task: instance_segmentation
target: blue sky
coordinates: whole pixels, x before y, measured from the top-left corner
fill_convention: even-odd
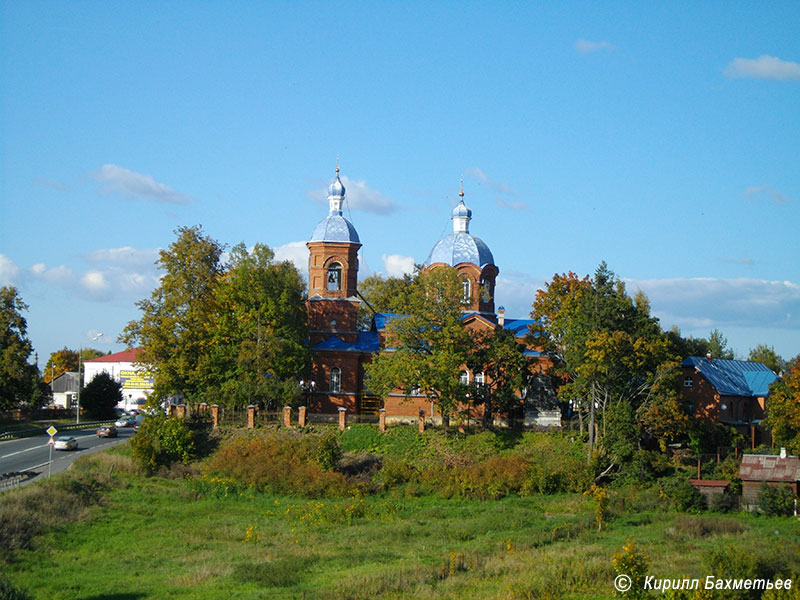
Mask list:
[[[105,351],[123,349],[114,340],[158,281],[152,262],[179,226],[201,224],[208,234],[227,245],[264,243],[305,269],[305,242],[327,211],[325,192],[339,157],[348,198],[345,214],[356,226],[363,244],[361,272],[395,275],[426,258],[435,241],[452,230],[449,215],[463,177],[466,204],[474,211],[470,230],[488,244],[500,269],[496,301],[512,316],[526,317],[537,289],[559,272],[592,273],[602,259],[635,291],[642,288],[665,327],[677,325],[684,335],[706,336],[717,327],[740,356],[764,342],[787,359],[800,353],[800,2],[325,3],[321,2],[35,2],[10,0],[0,4],[0,284],[16,284],[26,304],[30,337],[43,365],[52,350],[88,344]]]

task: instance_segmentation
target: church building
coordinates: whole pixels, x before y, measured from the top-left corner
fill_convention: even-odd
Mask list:
[[[341,213],[346,194],[337,166],[335,179],[328,188],[329,214],[318,223],[306,245],[309,250],[307,314],[309,321],[309,344],[312,351],[312,380],[303,384],[307,405],[312,412],[333,413],[343,406],[351,414],[373,414],[383,407],[390,418],[416,417],[421,410],[434,419],[440,416],[427,398],[398,392],[382,399],[369,394],[364,387],[364,366],[381,348],[381,342],[386,325],[395,315],[380,313],[374,315],[371,331],[358,331],[357,314],[362,301],[358,292],[358,252],[362,245],[355,227]],[[453,231],[435,243],[424,265],[426,270],[444,266],[454,267],[462,280],[464,296],[470,300],[463,318],[466,328],[494,329],[498,325],[514,333],[520,343],[524,345],[531,319],[506,319],[502,306],[495,311],[495,285],[499,270],[491,251],[484,241],[470,233],[472,211],[465,205],[462,185],[459,204],[451,212]],[[545,376],[539,376],[534,381],[535,390],[525,390],[526,398],[547,396],[549,410],[542,410],[541,402],[537,403],[538,411],[526,403],[526,419],[541,425],[560,425],[560,413],[553,403],[554,395]],[[540,374],[547,360],[531,347],[524,351]],[[460,375],[464,383],[483,382],[483,373],[471,373],[465,368]]]

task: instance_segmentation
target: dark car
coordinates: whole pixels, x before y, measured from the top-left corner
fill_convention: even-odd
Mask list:
[[[99,439],[101,437],[106,437],[108,438],[113,437],[117,437],[118,433],[116,427],[112,426],[105,426],[99,428],[96,433]]]

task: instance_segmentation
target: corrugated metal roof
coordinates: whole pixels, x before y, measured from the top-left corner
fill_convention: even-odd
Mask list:
[[[514,333],[516,337],[525,337],[529,332],[529,327],[535,323],[535,320],[531,319],[505,319],[504,324],[504,329]]]
[[[739,470],[739,478],[744,481],[796,482],[800,480],[800,458],[793,456],[783,457],[772,455],[744,455]]]
[[[722,395],[753,397],[762,397],[768,394],[770,384],[779,377],[762,363],[756,362],[736,360],[714,359],[710,360],[705,357],[688,357],[683,362],[683,366],[691,366],[698,370],[715,388]]]

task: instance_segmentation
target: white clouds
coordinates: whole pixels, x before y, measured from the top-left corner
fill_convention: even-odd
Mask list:
[[[81,279],[81,285],[91,292],[98,293],[104,292],[109,288],[109,284],[103,272],[95,270],[91,270],[84,274],[84,275]]]
[[[308,249],[303,241],[295,241],[272,249],[277,261],[290,261],[307,280],[308,276],[308,267],[309,253]]]
[[[732,61],[728,65],[724,71],[724,75],[730,78],[747,78],[781,80],[796,80],[800,81],[800,64],[794,62],[782,60],[776,57],[766,55],[762,55],[757,59],[736,58]]]
[[[612,50],[616,47],[609,42],[603,41],[591,41],[583,39],[577,39],[573,46],[575,50],[582,54],[587,54],[602,51]]]
[[[84,257],[93,267],[83,272],[76,272],[70,267],[63,265],[49,267],[44,263],[36,263],[26,271],[31,280],[73,292],[79,296],[100,301],[135,301],[147,296],[158,285],[159,273],[153,261],[159,250],[148,249],[140,250],[130,247],[115,249],[100,249],[89,253]]]
[[[744,193],[745,199],[753,202],[766,200],[776,205],[784,205],[789,204],[793,201],[791,198],[768,185],[762,185],[760,186],[752,186],[746,189]]]
[[[629,292],[634,293],[637,287],[645,292],[650,300],[653,311],[660,318],[666,328],[674,324],[682,328],[717,327],[723,328],[727,326],[800,329],[800,285],[789,281],[771,281],[745,278],[729,279],[701,278],[676,278],[656,280],[626,280]]]
[[[389,214],[396,211],[397,207],[392,200],[379,192],[370,188],[364,180],[353,180],[343,174],[340,178],[346,190],[346,206],[349,206],[350,210],[368,212],[381,215]],[[306,196],[313,201],[320,203],[327,203],[327,188],[308,191]]]
[[[20,272],[20,268],[10,259],[4,255],[0,253],[0,285],[4,286],[7,285],[15,285],[18,276]]]
[[[63,265],[48,269],[44,263],[38,263],[29,268],[29,273],[36,279],[44,282],[61,286],[69,286],[73,281],[74,277],[73,270]]]
[[[106,164],[93,174],[94,179],[104,184],[102,188],[102,193],[118,193],[129,198],[137,197],[152,200],[160,203],[183,204],[189,202],[190,198],[166,185],[155,181],[152,176],[136,173],[122,167],[112,164]]]
[[[406,274],[412,274],[414,271],[415,261],[413,257],[398,255],[389,255],[383,254],[381,258],[383,262],[385,274],[389,277],[396,277],[401,278]]]

